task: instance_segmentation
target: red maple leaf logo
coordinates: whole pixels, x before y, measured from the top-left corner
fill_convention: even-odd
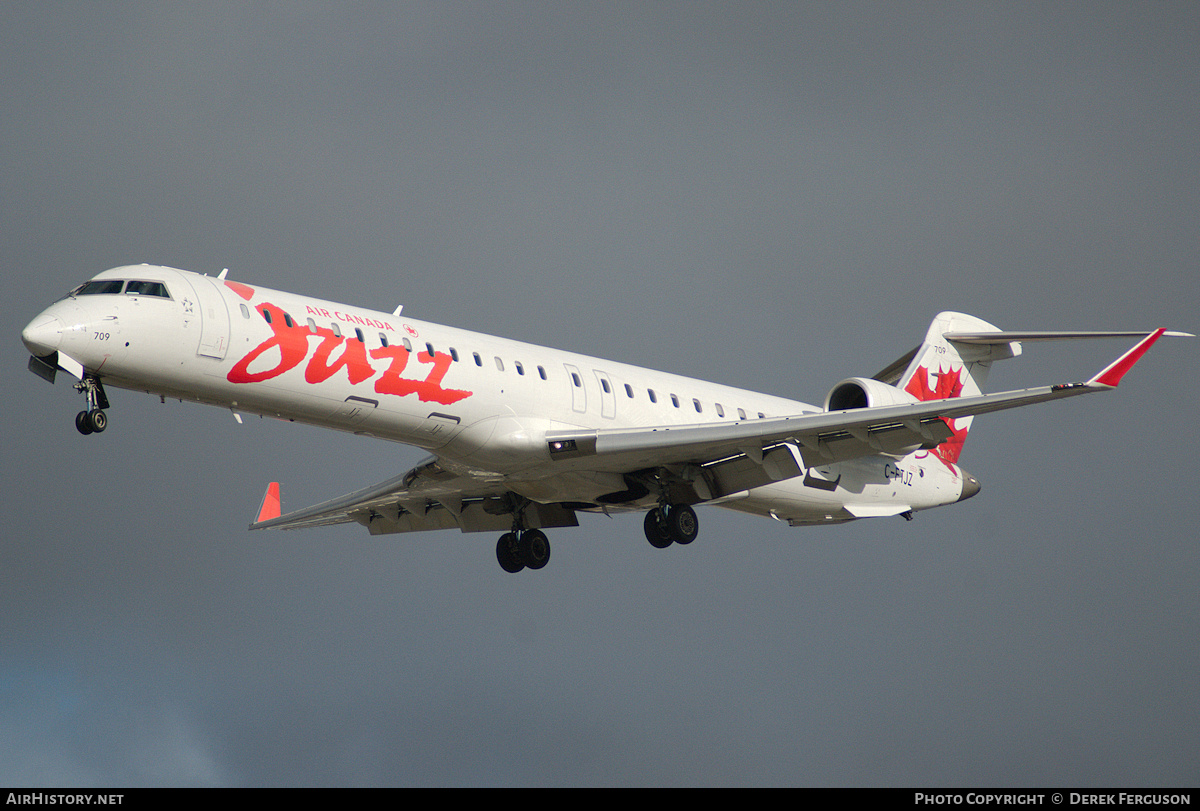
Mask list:
[[[921,366],[904,389],[922,402],[959,397],[964,387],[961,378],[962,368],[945,370],[940,367],[936,375],[931,375],[927,367]],[[928,381],[931,376],[937,377],[936,387],[931,388]]]
[[[921,402],[959,397],[964,387],[962,380],[962,368],[943,369],[940,365],[936,375],[932,375],[927,367],[920,366],[904,389]],[[953,463],[957,462],[968,432],[968,428],[956,429],[952,419],[942,418],[952,432],[951,436],[936,447],[932,452],[936,456],[954,472]],[[929,381],[931,377],[936,378],[936,384],[931,388]]]

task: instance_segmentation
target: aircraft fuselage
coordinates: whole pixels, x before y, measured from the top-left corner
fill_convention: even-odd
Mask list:
[[[612,471],[590,459],[554,458],[546,440],[561,431],[722,424],[822,412],[823,408],[797,401],[372,310],[160,266],[138,265],[107,270],[33,319],[22,335],[35,357],[57,359],[59,367],[109,386],[219,406],[235,411],[312,424],[417,446],[436,454],[440,465],[458,474],[498,482],[531,501],[569,503],[573,509],[645,510],[662,496],[630,488],[627,457]],[[675,471],[695,486],[686,490],[688,503],[707,501],[797,524],[834,523],[859,517],[905,513],[959,501],[979,489],[957,466],[923,450],[905,454],[880,454],[805,468],[799,448],[789,446],[779,480],[731,492],[714,493],[703,471]],[[652,454],[644,459],[648,470],[656,465]]]

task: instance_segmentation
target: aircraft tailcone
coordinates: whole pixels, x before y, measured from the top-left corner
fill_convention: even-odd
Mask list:
[[[978,479],[970,475],[963,471],[962,486],[962,491],[960,496],[957,501],[964,501],[978,494],[981,489],[981,484]]]

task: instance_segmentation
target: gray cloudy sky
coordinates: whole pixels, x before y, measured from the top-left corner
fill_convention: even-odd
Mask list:
[[[1193,3],[154,3],[4,2],[0,2],[0,257],[10,318],[0,378],[5,405],[0,601],[0,783],[59,785],[744,785],[1194,785],[1200,770],[1200,661],[1195,424],[1200,341],[1160,342],[1115,393],[979,418],[961,460],[985,485],[977,499],[936,512],[810,531],[702,507],[700,540],[687,548],[650,549],[637,517],[585,517],[581,528],[553,532],[554,560],[544,572],[508,577],[496,565],[491,534],[436,533],[375,538],[349,527],[274,535],[244,531],[267,480],[282,479],[285,507],[299,507],[401,473],[422,456],[408,448],[263,419],[238,426],[227,412],[115,391],[107,434],[81,438],[71,423],[81,398],[28,374],[18,330],[50,301],[100,269],[146,260],[390,311],[399,302],[414,316],[817,402],[842,377],[874,373],[915,344],[939,309],[964,309],[1008,329],[1198,328],[1200,6]],[[992,375],[998,389],[1084,378],[1125,348],[1104,344],[1033,347]]]

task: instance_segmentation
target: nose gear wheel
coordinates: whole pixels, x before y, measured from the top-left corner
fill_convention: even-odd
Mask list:
[[[78,413],[75,420],[76,429],[83,435],[103,432],[107,426],[107,418],[104,409],[109,407],[109,402],[99,378],[86,375],[80,382],[75,384],[76,390],[84,394],[86,402],[86,409]]]

